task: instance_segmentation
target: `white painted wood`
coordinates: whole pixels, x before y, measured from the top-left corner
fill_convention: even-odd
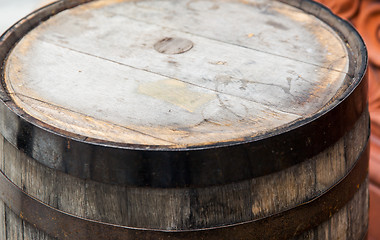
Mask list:
[[[348,68],[348,60],[345,46],[332,29],[314,17],[281,3],[273,1],[219,1],[207,0],[203,1],[183,0],[109,1],[101,0],[65,11],[51,18],[24,37],[11,54],[6,64],[6,85],[15,102],[29,114],[46,123],[64,130],[90,137],[116,142],[177,147],[235,140],[245,137],[253,137],[287,125],[292,122],[312,115],[321,110],[334,96],[341,87]],[[194,46],[183,54],[163,54],[154,50],[154,44],[167,37],[177,37],[191,41]]]

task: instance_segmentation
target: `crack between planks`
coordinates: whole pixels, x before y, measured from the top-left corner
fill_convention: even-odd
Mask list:
[[[258,52],[263,53],[270,55],[287,59],[306,64],[313,66],[319,67],[325,69],[330,70],[341,73],[347,74],[349,74],[345,71],[338,70],[330,67],[323,66],[313,63],[293,58],[279,54],[273,53],[258,49],[246,46],[217,39],[194,33],[187,31],[183,31],[179,29],[166,26],[163,26],[159,24],[146,21],[129,16],[117,13],[114,14],[121,16],[134,21],[143,23],[157,26],[163,28],[181,32],[192,35],[202,38],[230,45],[236,46],[242,48],[247,49]],[[339,57],[339,58],[333,61],[330,65],[332,65],[332,63],[337,61],[343,57]],[[114,13],[115,12],[108,12],[110,13]]]
[[[20,96],[49,105],[59,109],[62,109],[76,114],[86,117],[94,118],[92,117],[87,115],[67,108],[50,103],[44,101],[39,99],[35,98],[19,93],[14,92],[12,93],[8,93],[11,95]],[[109,122],[110,121],[98,120],[105,123],[128,130],[132,131],[139,134],[146,136],[151,137],[158,140],[166,142],[172,145],[177,145],[177,144],[161,138],[142,132],[139,131],[135,129],[130,128],[113,123]],[[84,140],[85,140],[89,137],[83,136],[85,137]],[[23,102],[21,99],[20,100]]]
[[[300,118],[304,117],[295,113],[288,112],[278,109],[273,108],[273,107],[268,104],[263,103],[255,101],[251,99],[246,98],[223,92],[220,92],[217,90],[209,88],[189,82],[186,81],[182,79],[178,79],[164,74],[153,72],[149,70],[145,69],[138,68],[127,64],[123,63],[110,59],[85,52],[65,46],[64,46],[44,40],[39,40],[46,43],[75,52],[106,61],[123,66],[138,70],[148,72],[148,73],[158,75],[167,78],[176,80],[193,86],[211,91],[216,93],[217,94],[222,94],[224,95],[242,99],[253,103],[267,107],[268,109],[272,111],[276,111],[284,114],[296,116]]]

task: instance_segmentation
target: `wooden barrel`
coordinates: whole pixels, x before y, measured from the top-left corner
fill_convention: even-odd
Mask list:
[[[367,59],[365,45],[353,27],[320,5],[311,1],[213,0],[68,0],[54,3],[24,18],[1,37],[0,45],[1,79],[0,130],[1,134],[0,189],[0,239],[89,239],[93,240],[148,239],[364,239],[367,230],[368,191],[367,187],[369,119],[367,108],[365,71]]]

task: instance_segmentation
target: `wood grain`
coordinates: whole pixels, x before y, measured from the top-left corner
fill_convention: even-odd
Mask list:
[[[309,117],[325,108],[343,86],[348,68],[348,55],[346,47],[335,31],[318,19],[300,10],[275,1],[264,2],[258,1],[230,1],[220,2],[211,0],[201,1],[184,0],[172,2],[162,0],[158,1],[116,1],[106,4],[99,0],[58,14],[31,31],[18,43],[6,62],[5,82],[12,99],[28,114],[52,126],[87,137],[123,143],[179,147],[210,144],[257,136],[288,125],[293,122]],[[192,42],[192,48],[182,54],[164,54],[156,51],[154,46],[163,39],[183,39]]]
[[[312,198],[331,187],[351,169],[355,161],[346,157],[357,159],[364,148],[347,149],[347,139],[354,133],[368,135],[368,114],[365,112],[350,132],[335,144],[316,156],[297,165],[282,171],[247,181],[219,186],[191,189],[184,188],[174,189],[135,188],[125,186],[106,184],[77,178],[46,167],[19,151],[3,139],[3,146],[2,153],[6,164],[1,170],[13,181],[27,192],[42,201],[54,207],[78,216],[110,223],[138,227],[158,229],[193,229],[217,226],[227,223],[236,223],[264,217],[296,206]],[[359,136],[356,139],[358,146],[364,147],[367,139]],[[347,218],[356,218],[351,221],[365,221],[361,219],[357,219],[360,212],[352,212]],[[339,222],[345,215],[337,218]]]
[[[323,223],[317,227],[306,232],[292,239],[295,240],[340,240],[363,239],[363,238],[367,231],[368,225],[368,208],[369,206],[368,201],[369,197],[368,188],[368,178],[365,184],[362,184],[359,190],[350,202],[337,213],[332,216],[329,220]]]
[[[81,141],[90,138],[122,143],[160,146],[185,149],[190,146],[237,141],[274,132],[293,123],[313,124],[304,120],[313,118],[330,107],[330,103],[338,104],[354,69],[349,69],[349,48],[333,29],[317,18],[298,9],[277,1],[199,0],[158,1],[99,0],[59,13],[32,30],[18,42],[9,55],[4,66],[4,86],[15,103],[27,114],[50,126],[82,136]],[[349,173],[366,147],[369,133],[369,115],[365,109],[354,126],[321,152],[308,159],[301,159],[296,164],[273,173],[243,181],[229,181],[225,184],[171,188],[140,187],[100,182],[67,174],[67,169],[75,171],[75,163],[65,162],[59,151],[70,148],[70,141],[58,141],[57,135],[45,135],[45,127],[31,134],[24,134],[22,126],[3,127],[4,131],[11,131],[12,142],[0,136],[0,170],[16,185],[45,204],[78,217],[131,227],[164,230],[198,230],[255,220],[297,207],[327,191]],[[368,189],[366,181],[350,201],[327,221],[293,239],[361,239],[367,228]],[[5,240],[54,239],[14,213],[0,200],[0,238]],[[84,151],[71,153],[99,163],[98,167],[108,160],[101,151],[95,156],[85,152],[90,143],[82,142]],[[18,143],[27,135],[40,139],[33,148],[25,149]],[[358,117],[364,107],[359,104],[348,108]],[[203,165],[202,170],[212,168],[210,174],[218,174],[219,167]],[[47,153],[38,149],[49,149],[53,144],[57,152]],[[80,176],[91,176],[87,165]],[[250,149],[241,148],[242,154],[250,155]],[[162,41],[162,39],[183,39],[180,41]],[[143,154],[145,150],[140,149],[132,154]],[[293,154],[291,144],[287,152]],[[14,121],[20,125],[26,122]],[[201,160],[203,152],[199,149]]]

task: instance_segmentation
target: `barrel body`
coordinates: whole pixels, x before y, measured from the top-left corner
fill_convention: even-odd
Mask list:
[[[253,226],[253,230],[241,229],[233,230],[233,226],[226,227],[223,234],[213,233],[199,237],[196,232],[191,232],[184,236],[180,235],[177,239],[261,239],[266,238],[277,239],[362,239],[366,233],[368,221],[368,195],[367,168],[368,154],[365,149],[368,138],[368,113],[363,112],[362,116],[351,130],[335,144],[311,159],[282,171],[239,183],[194,189],[173,189],[131,188],[81,179],[44,167],[2,138],[2,170],[7,177],[27,190],[30,195],[35,197],[55,208],[84,218],[123,225],[142,226],[149,229],[203,228],[202,226],[217,226],[224,222],[249,221],[253,216],[258,219],[267,218],[271,219],[267,224]],[[80,234],[78,239],[128,239],[130,233],[115,232],[116,236],[111,235],[113,231],[105,233],[83,229],[83,225],[73,220],[69,220],[71,234],[56,229],[55,217],[38,212],[37,216],[43,219],[43,224],[53,230],[53,236],[40,230],[33,225],[34,219],[30,222],[23,219],[23,210],[15,213],[9,205],[20,199],[16,197],[2,203],[1,212],[1,232],[3,239],[66,239],[65,234],[70,235],[79,230]],[[349,174],[364,174],[359,172],[349,173],[356,164],[365,165],[359,170],[365,172],[365,177],[355,188],[350,198],[341,200],[347,188],[351,187],[350,183],[327,199],[323,199],[326,192]],[[323,202],[316,205],[316,215],[308,206],[296,214],[293,220],[279,221],[268,216],[286,211],[306,202],[315,196],[320,196]],[[141,230],[142,239],[164,239],[177,237],[175,233],[164,232],[157,236]],[[306,225],[300,227],[292,225],[294,220]],[[31,204],[21,208],[40,208]],[[133,233],[131,240],[139,237],[138,233]],[[317,218],[313,226],[307,224]],[[2,194],[13,196],[8,191]]]
[[[0,57],[2,76],[0,115],[0,239],[278,239],[364,239],[368,225],[368,157],[369,117],[367,107],[367,84],[364,76],[367,58],[365,47],[360,37],[352,27],[325,8],[311,1],[220,1],[87,1],[73,0],[54,3],[26,17],[5,33],[0,40]],[[248,23],[250,10],[258,16],[257,24]],[[300,33],[289,26],[291,22],[300,23]],[[115,26],[127,26],[116,33]],[[310,32],[302,36],[303,28]],[[242,23],[237,31],[236,23]]]

